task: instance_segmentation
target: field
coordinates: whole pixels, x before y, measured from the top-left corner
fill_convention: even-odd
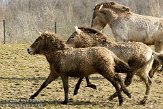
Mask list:
[[[163,109],[163,78],[162,80],[163,74],[160,72],[156,73],[152,80],[153,83],[151,87],[151,92],[149,100],[146,105],[140,105],[139,102],[143,97],[145,92],[145,86],[139,78],[135,76],[132,85],[128,88],[132,95],[131,99],[127,98],[127,96],[123,94],[124,102],[123,106],[119,107],[118,104],[118,100],[116,97],[113,101],[109,101],[108,98],[115,90],[108,81],[98,74],[92,75],[90,79],[92,83],[97,84],[97,90],[91,89],[87,87],[85,81],[82,82],[80,90],[78,95],[73,96],[74,87],[78,79],[76,78],[70,78],[69,85],[70,86],[69,93],[69,97],[70,101],[68,105],[61,105],[61,101],[64,99],[64,94],[62,86],[62,82],[60,78],[54,81],[38,95],[34,101],[29,100],[30,95],[34,93],[40,86],[49,74],[49,67],[45,57],[37,55],[33,56],[29,55],[26,50],[30,46],[27,44],[8,44],[4,45],[0,45],[0,103],[0,108],[30,108],[34,109],[35,108],[58,109],[62,108],[63,109],[83,109],[87,108],[100,109],[98,108],[107,109],[111,108],[118,109]]]

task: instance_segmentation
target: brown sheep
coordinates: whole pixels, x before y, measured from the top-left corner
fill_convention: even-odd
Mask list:
[[[73,49],[75,48],[70,48],[66,47],[66,44],[62,40],[58,38],[56,34],[48,32],[46,32],[41,34],[35,41],[27,50],[29,54],[33,55],[35,54],[39,54],[44,55],[49,63],[50,67],[50,73],[48,77],[38,90],[38,91],[31,96],[30,99],[34,99],[41,91],[44,88],[55,79],[59,77],[60,76],[62,80],[64,89],[64,95],[65,93],[63,104],[67,104],[68,102],[68,78],[69,76],[74,77],[79,77],[81,78],[86,77],[93,73],[97,72],[100,74],[109,81],[110,81],[115,88],[118,95],[119,101],[119,105],[122,105],[123,101],[123,99],[121,93],[121,88],[125,94],[129,97],[131,97],[130,93],[128,91],[125,87],[119,75],[115,71],[116,68],[118,72],[122,69],[120,68],[125,69],[130,72],[133,70],[127,66],[127,64],[122,61],[113,53],[107,49],[103,47],[99,47],[81,48]]]
[[[131,74],[127,75],[125,82],[126,87],[127,86],[130,84],[131,84],[132,77],[135,73],[143,80],[146,85],[146,94],[144,98],[141,102],[141,103],[145,103],[148,98],[149,93],[150,91],[150,87],[151,81],[148,75],[149,71],[151,68],[153,61],[153,57],[154,57],[158,60],[163,59],[163,56],[154,52],[151,48],[144,44],[139,42],[130,42],[126,43],[122,42],[123,43],[109,42],[107,39],[105,35],[98,31],[94,29],[89,28],[81,27],[80,28],[76,27],[76,31],[71,35],[67,41],[67,44],[70,46],[78,48],[81,47],[87,47],[100,46],[105,47],[110,50],[121,59],[128,63],[130,67],[134,69],[135,71]],[[74,94],[77,94],[80,84],[82,80],[79,80],[74,91]],[[109,98],[112,99],[115,97],[115,93],[114,95]],[[155,55],[155,56],[153,55],[154,53]],[[87,83],[90,84],[92,83]]]

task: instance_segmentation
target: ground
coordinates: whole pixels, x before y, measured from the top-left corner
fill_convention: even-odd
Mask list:
[[[60,78],[54,81],[37,96],[34,101],[30,101],[29,98],[40,86],[47,77],[49,73],[49,67],[47,62],[44,56],[34,55],[29,55],[26,49],[30,46],[27,44],[7,44],[5,45],[0,45],[0,96],[1,94],[0,101],[0,108],[31,108],[33,109],[38,108],[42,108],[51,109],[49,108],[57,109],[61,109],[59,108],[66,109],[68,108],[73,109],[84,109],[89,108],[98,109],[100,108],[107,109],[111,108],[118,109],[163,109],[163,78],[162,80],[163,75],[162,72],[157,72],[152,79],[153,85],[152,83],[150,97],[148,103],[145,105],[140,105],[139,102],[143,97],[145,92],[145,86],[139,78],[135,76],[132,84],[128,89],[132,94],[132,99],[127,98],[127,96],[123,94],[124,102],[123,106],[118,106],[118,100],[116,97],[113,101],[109,101],[108,98],[115,90],[108,81],[98,74],[92,75],[90,79],[92,83],[97,84],[97,90],[91,89],[87,87],[85,81],[82,82],[80,90],[78,95],[73,96],[74,87],[78,79],[76,78],[70,78],[69,85],[70,86],[69,93],[69,97],[70,101],[68,105],[62,105],[61,102],[64,98],[64,94],[62,86],[62,82]]]

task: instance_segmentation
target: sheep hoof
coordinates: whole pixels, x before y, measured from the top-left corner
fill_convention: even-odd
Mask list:
[[[89,84],[85,87],[89,87],[93,89],[97,89],[96,85],[93,84]]]
[[[64,100],[61,104],[67,105],[68,102]]]

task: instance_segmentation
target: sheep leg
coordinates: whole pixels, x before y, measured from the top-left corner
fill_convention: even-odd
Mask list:
[[[97,89],[96,86],[97,85],[95,85],[90,82],[88,77],[84,77],[86,78],[87,86],[85,87],[91,87],[89,88]]]
[[[144,82],[146,86],[146,90],[145,95],[143,99],[143,100],[140,101],[140,104],[146,104],[146,103],[148,99],[148,97],[150,93],[150,86],[152,82],[151,82],[150,78],[146,75],[143,76],[142,74],[141,78]]]
[[[61,76],[63,84],[64,90],[64,102],[63,100],[62,104],[67,104],[68,102],[68,89],[69,91],[68,83],[68,76]]]
[[[55,74],[50,73],[48,77],[38,90],[30,97],[30,99],[34,99],[37,95],[38,96],[39,93],[49,84],[55,79],[58,78],[58,75],[53,75]]]
[[[80,77],[75,87],[74,91],[74,95],[77,95],[78,91],[80,87],[80,85],[84,77],[81,78]]]

